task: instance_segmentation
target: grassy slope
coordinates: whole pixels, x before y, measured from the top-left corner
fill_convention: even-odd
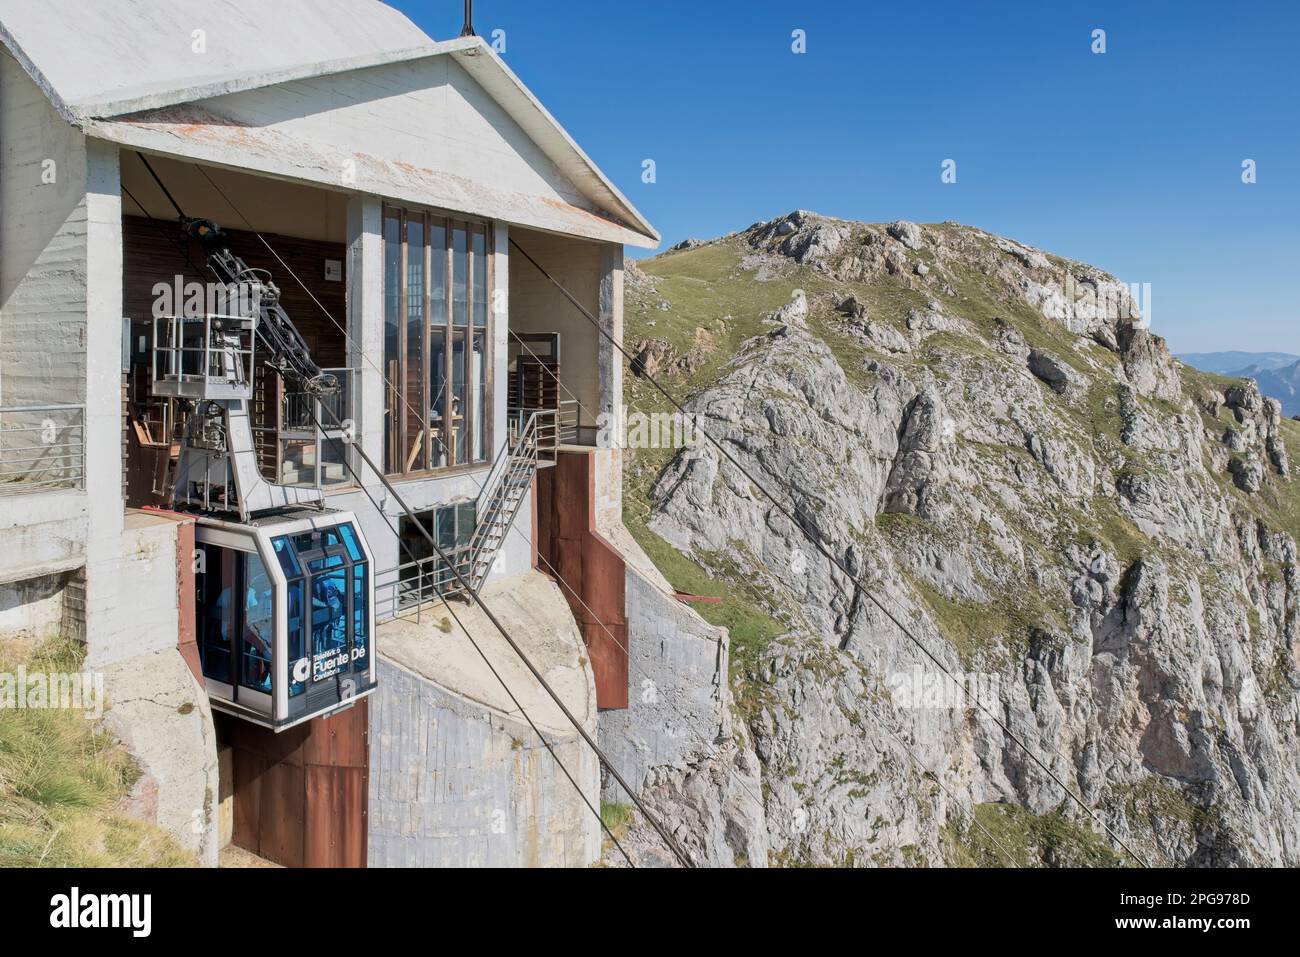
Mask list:
[[[805,277],[792,275],[789,279],[757,284],[752,273],[739,268],[742,253],[737,246],[720,244],[679,253],[668,253],[642,264],[645,271],[658,280],[658,297],[627,296],[624,337],[630,345],[644,338],[664,339],[683,354],[695,346],[698,329],[706,329],[714,339],[714,349],[691,377],[669,376],[669,389],[681,399],[714,382],[726,362],[746,339],[765,331],[760,317],[788,302]],[[730,579],[687,558],[648,529],[648,491],[657,475],[673,456],[673,450],[639,450],[630,459],[625,476],[625,525],[674,587],[683,593],[721,597],[723,602],[693,606],[710,622],[730,629],[733,673],[742,673],[772,639],[787,629],[765,605],[767,600],[740,578]],[[653,387],[630,375],[625,378],[629,411],[655,412],[672,409]],[[667,312],[656,308],[661,298],[672,306]]]
[[[710,332],[716,345],[690,377],[668,374],[666,383],[680,398],[710,385],[745,340],[766,331],[760,317],[787,302],[796,287],[813,295],[831,290],[855,295],[874,320],[903,328],[908,310],[925,305],[926,296],[887,277],[871,283],[833,282],[812,270],[792,266],[781,278],[763,283],[738,265],[749,247],[734,237],[691,250],[665,254],[642,263],[643,270],[657,280],[657,294],[628,296],[625,337],[630,344],[647,337],[667,340],[682,354],[695,346],[700,328]],[[712,621],[733,628],[742,660],[791,623],[789,614],[743,588],[743,581],[729,581],[712,560],[707,569],[689,561],[646,529],[646,492],[673,453],[663,450],[640,451],[628,470],[625,518],[630,529],[671,581],[683,591],[726,597],[724,604],[705,610]],[[1119,359],[1099,345],[1084,342],[1022,302],[1009,300],[978,270],[959,271],[951,295],[938,295],[948,311],[969,321],[981,335],[992,337],[998,317],[1014,325],[1031,345],[1049,351],[1081,372],[1096,377],[1088,362],[1115,365]],[[1128,564],[1150,550],[1153,543],[1121,512],[1113,496],[1100,496],[1083,513],[1072,510],[1057,516],[1063,539],[1043,547],[1098,541]],[[1151,466],[1121,441],[1118,390],[1098,380],[1082,409],[1064,408],[1074,427],[1070,438],[1092,443],[1101,458],[1115,451],[1124,456],[1126,469],[1141,471]],[[1300,538],[1300,483],[1270,480],[1260,496],[1244,496],[1225,474],[1215,480],[1238,508]],[[982,341],[955,334],[941,334],[912,356],[892,358],[890,362],[940,367],[953,355],[979,355],[989,350]],[[959,647],[987,646],[989,638],[976,620],[982,607],[960,608],[923,593],[938,622],[955,627]],[[867,351],[834,324],[813,315],[809,324],[823,339],[851,378],[860,378]],[[1010,614],[1028,593],[1018,585],[982,610],[987,614],[1014,620],[1023,617],[1027,630],[1036,615],[1062,596],[1033,595],[1028,617]],[[627,376],[627,399],[631,410],[667,411],[666,403],[646,382]],[[1183,379],[1189,396],[1210,389],[1221,391],[1235,380],[1183,368]],[[1293,460],[1300,463],[1300,423],[1286,420],[1282,429]],[[1222,410],[1218,422],[1204,422],[1211,430],[1231,427],[1232,415]],[[989,500],[1014,529],[1021,517]],[[1176,411],[1164,404],[1138,400],[1160,415]],[[1023,453],[1020,449],[989,448],[988,454]],[[925,249],[908,254],[919,263],[929,258]],[[879,529],[888,536],[893,531],[886,522]],[[658,308],[660,299],[670,303],[667,312]]]
[[[61,867],[153,867],[194,865],[193,859],[159,828],[131,819],[116,808],[140,775],[126,751],[107,734],[97,731],[81,711],[0,709],[0,867],[52,866]],[[40,672],[75,673],[81,671],[81,655],[73,643],[58,640],[34,649],[14,641],[0,645],[0,672],[12,674],[19,664],[25,664],[29,675]]]

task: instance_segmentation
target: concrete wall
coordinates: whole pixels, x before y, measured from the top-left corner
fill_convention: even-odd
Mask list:
[[[179,649],[180,620],[178,587],[179,563],[191,560],[178,544],[193,538],[179,534],[184,525],[151,513],[130,512],[116,541],[119,551],[110,571],[101,569],[97,603],[89,608],[87,626],[97,639],[88,643],[86,668],[103,673],[110,706],[104,725],[126,745],[144,773],[132,811],[166,828],[206,866],[215,866],[218,847],[218,779],[215,731],[208,697]]]
[[[346,227],[349,196],[343,192],[210,167],[202,170],[191,163],[154,155],[148,161],[189,217],[212,219],[230,231],[248,228],[206,178],[210,176],[235,203],[258,232],[329,242],[342,242]],[[164,221],[170,234],[176,213],[135,152],[123,151],[122,180],[125,188],[141,202],[151,216]],[[294,280],[279,269],[273,277],[282,290],[296,287]],[[129,216],[143,213],[128,196],[124,201]],[[315,274],[302,276],[307,283],[321,283],[323,275]],[[246,254],[257,251],[260,247],[236,251]]]
[[[595,428],[602,413],[613,413],[623,394],[624,357],[530,261],[516,254],[510,265],[511,327],[515,332],[559,332],[561,336],[561,400],[579,400],[581,426]],[[516,229],[516,242],[597,319],[602,329],[621,344],[623,333],[623,246]],[[593,442],[594,435],[584,435],[582,442]]]
[[[602,337],[586,318],[524,257],[516,254],[510,259],[509,270],[511,328],[517,333],[558,332],[561,336],[561,400],[577,399],[581,406],[580,414],[582,426],[595,427],[596,418],[604,409],[602,386],[614,382],[607,372],[602,383]],[[515,241],[594,316],[601,317],[603,267],[608,265],[602,244],[517,229],[514,234]],[[621,331],[621,293],[619,299],[618,325]],[[615,300],[606,297],[606,303],[613,307]]]
[[[438,57],[298,81],[199,101],[188,108],[194,115],[226,117],[230,126],[256,130],[232,138],[231,148],[274,152],[290,149],[293,142],[304,140],[323,146],[321,153],[276,157],[282,163],[313,179],[322,172],[345,189],[351,182],[366,188],[368,157],[377,157],[418,170],[430,171],[462,192],[461,202],[450,207],[468,214],[483,208],[483,196],[475,196],[475,184],[489,184],[496,197],[527,194],[586,208],[594,206],[554,165],[526,132],[451,57]],[[315,175],[303,168],[313,163],[323,164]]]
[[[85,372],[87,220],[86,196],[87,158],[84,136],[60,119],[46,98],[8,53],[0,53],[0,405],[43,404],[77,404],[84,401]]]
[[[85,491],[68,489],[0,497],[0,582],[15,582],[50,574],[59,574],[84,566],[88,507]]]
[[[113,540],[117,549],[111,568],[93,569],[101,579],[97,603],[88,609],[91,619],[88,624],[98,640],[87,642],[87,667],[102,668],[146,654],[177,649],[180,630],[178,595],[178,559],[177,542],[177,523],[163,517],[144,512],[132,512],[125,518],[123,531]]]
[[[595,859],[592,826],[582,820],[587,811],[574,804],[575,790],[525,722],[502,720],[476,704],[381,658],[379,666],[380,691],[372,709],[372,801],[370,810],[369,861],[371,867],[583,867]],[[555,745],[562,760],[584,778],[595,780],[594,757],[586,746],[570,735]]]
[[[682,768],[691,757],[706,752],[729,733],[729,720],[722,691],[727,678],[728,650],[726,630],[709,625],[690,608],[670,597],[628,561],[626,576],[626,615],[628,624],[631,684],[628,709],[600,711],[598,743],[622,776],[634,789],[642,786],[651,768],[666,767]],[[629,798],[607,774],[602,793],[605,800],[626,804]]]
[[[0,406],[75,405],[85,402],[87,209],[86,204],[87,157],[84,137],[58,117],[44,96],[8,54],[0,52]],[[84,563],[88,506],[84,490],[63,489],[0,497],[0,581],[12,583],[74,569]],[[4,427],[39,424],[45,415],[38,413],[31,416],[6,415]],[[36,441],[30,433],[13,438],[18,445]]]
[[[80,574],[76,571],[67,571],[0,584],[0,638],[24,636],[41,639],[64,636],[71,633],[76,636],[82,632],[79,625],[73,626],[69,616],[74,579]]]
[[[219,848],[219,788],[216,737],[208,696],[177,649],[173,648],[135,655],[102,668],[109,708],[104,717],[104,726],[127,747],[143,774],[134,789],[128,811],[167,830],[206,867],[216,867]]]
[[[437,623],[447,610],[436,608],[420,622],[393,622],[379,628],[379,687],[371,701],[370,866],[586,866],[600,855],[600,827],[582,799],[599,808],[598,760],[477,608],[457,609],[466,631],[448,621],[445,631]],[[483,599],[525,645],[531,658],[590,735],[597,728],[594,681],[576,627],[558,587],[536,572],[512,581],[487,586]],[[581,796],[519,712],[519,706],[535,722],[582,788]],[[520,703],[510,698],[472,645],[477,644]]]

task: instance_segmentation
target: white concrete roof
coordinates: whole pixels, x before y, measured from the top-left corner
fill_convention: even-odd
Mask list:
[[[352,158],[375,174],[361,187],[393,198],[435,205],[607,241],[652,248],[660,236],[487,44],[475,37],[435,43],[398,11],[373,0],[0,0],[0,39],[68,122],[90,135],[138,148],[301,180],[331,182],[337,179],[338,148],[307,140],[285,143],[283,131],[270,131],[261,143],[256,129],[231,130],[220,116],[210,116],[211,101],[229,95],[373,68],[449,56],[485,90],[587,200],[580,204],[556,203],[553,197],[496,189],[492,183],[462,181],[439,170],[368,154],[361,143]],[[206,54],[193,53],[195,30],[205,30]],[[302,151],[319,154],[321,165],[288,159]],[[204,100],[204,108],[186,116],[183,106]]]
[[[323,62],[381,55],[430,44],[430,38],[398,11],[376,0],[0,0],[0,38],[71,122],[75,116],[99,115],[98,104],[243,77],[259,77]],[[195,32],[202,30],[206,52],[194,52]]]

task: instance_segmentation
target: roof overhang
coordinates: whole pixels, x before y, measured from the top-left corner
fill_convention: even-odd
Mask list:
[[[661,237],[482,38],[474,36],[300,65],[193,78],[178,86],[174,81],[116,88],[108,95],[68,97],[47,80],[13,35],[0,23],[0,37],[65,120],[91,136],[136,149],[339,188],[338,161],[352,158],[358,170],[357,182],[345,188],[590,238],[645,248],[658,246]],[[578,206],[547,196],[518,194],[433,169],[422,169],[361,151],[347,152],[334,145],[286,137],[279,131],[231,124],[204,105],[221,97],[299,81],[448,56],[500,106],[586,201]]]
[[[376,155],[288,136],[276,130],[232,125],[190,103],[132,118],[84,121],[86,135],[145,153],[182,159],[211,166],[315,185],[343,192],[358,192],[592,240],[648,248],[658,244],[657,233],[653,238],[598,212],[548,197],[505,190],[442,171],[395,162]],[[350,162],[356,176],[346,184],[340,183],[339,172]]]
[[[88,135],[147,152],[182,157],[215,166],[244,170],[497,219],[539,229],[642,248],[659,246],[660,236],[481,37],[469,37],[378,58],[366,56],[341,66],[326,64],[259,77],[212,81],[178,90],[152,91],[97,107],[97,115],[80,117],[78,124]],[[591,209],[550,198],[497,189],[488,184],[429,168],[391,161],[376,155],[285,135],[274,129],[234,125],[195,101],[309,78],[448,55],[496,101],[583,195],[592,199]],[[338,170],[350,159],[356,169],[356,180],[341,188]]]

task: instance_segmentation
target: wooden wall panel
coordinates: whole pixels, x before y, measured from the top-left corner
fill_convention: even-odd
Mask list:
[[[201,245],[192,241],[188,248],[192,269],[178,243],[180,228],[175,221],[150,220],[142,217],[123,216],[123,240],[124,314],[136,321],[152,317],[155,283],[173,283],[179,273],[188,281],[210,282],[214,278],[206,269]],[[254,234],[222,225],[229,237],[229,249],[253,267],[267,270],[281,292],[281,302],[302,335],[318,364],[326,368],[339,368],[346,364],[346,338]],[[267,241],[311,290],[340,325],[346,328],[346,245],[267,233]],[[324,280],[325,259],[342,260],[345,272],[343,283]]]
[[[234,843],[264,858],[289,867],[365,867],[368,849],[368,702],[364,700],[333,718],[320,718],[279,734],[225,714],[217,717],[219,740],[231,747],[234,784]]]
[[[368,816],[367,809],[368,773],[365,768],[309,766],[305,769],[306,781],[306,805],[304,867],[364,867],[366,861]]]

